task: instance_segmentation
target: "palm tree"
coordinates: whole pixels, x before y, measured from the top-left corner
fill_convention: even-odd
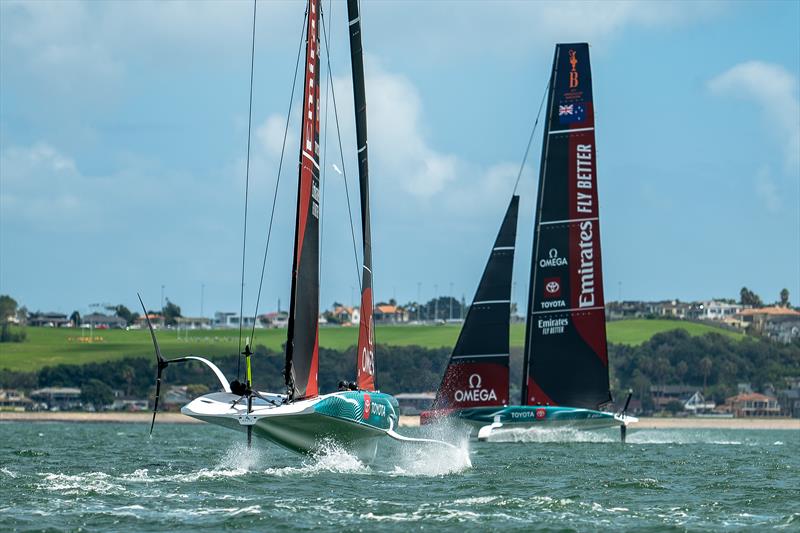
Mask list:
[[[712,360],[706,356],[700,362],[700,367],[704,378],[703,389],[704,397],[706,393],[707,384],[707,380],[711,370],[712,366]]]
[[[130,366],[124,366],[121,372],[122,377],[126,381],[127,385],[126,392],[126,396],[132,396],[132,383],[135,378],[135,374],[134,369]]]
[[[789,292],[787,288],[783,288],[780,293],[780,298],[781,306],[784,307],[788,308],[789,306]]]

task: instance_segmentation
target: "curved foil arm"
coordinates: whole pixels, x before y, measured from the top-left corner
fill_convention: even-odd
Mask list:
[[[182,362],[190,360],[196,360],[203,363],[209,367],[218,379],[223,388],[224,392],[230,393],[232,392],[228,381],[221,370],[212,362],[204,358],[196,356],[186,356],[184,357],[166,361],[169,363],[173,363]]]

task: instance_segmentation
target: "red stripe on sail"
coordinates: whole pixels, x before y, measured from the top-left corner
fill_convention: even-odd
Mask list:
[[[357,351],[357,384],[359,389],[372,391],[375,390],[375,382],[374,375],[375,371],[374,356],[373,307],[372,289],[365,286],[361,300],[361,311],[359,327],[359,337]]]
[[[302,253],[306,227],[309,213],[309,207],[311,200],[311,187],[313,179],[311,165],[305,161],[302,166],[300,182],[299,221],[297,236],[297,260],[298,270],[302,259]]]
[[[319,343],[319,327],[317,326],[315,334],[315,339],[309,374],[306,389],[305,398],[309,398],[317,396],[319,394],[318,383],[318,372],[319,364],[318,366]]]
[[[540,387],[530,376],[527,381],[527,390],[528,398],[526,398],[527,405],[557,405]]]
[[[305,89],[301,146],[301,167],[300,184],[299,219],[297,245],[297,264],[300,264],[307,220],[311,201],[313,174],[313,164],[310,159],[316,160],[315,135],[318,122],[317,115],[318,103],[315,96],[318,92],[315,81],[317,77],[315,72],[318,68],[318,60],[316,48],[318,39],[318,17],[316,0],[310,0],[309,5],[310,13],[308,19],[307,37],[308,41],[306,58]]]
[[[584,220],[598,217],[599,208],[598,203],[595,136],[593,131],[570,133],[568,152],[568,186],[570,219],[584,219],[569,226],[569,241],[570,259],[569,263],[571,292],[571,308],[580,310],[572,312],[571,318],[576,331],[602,362],[607,367],[607,350],[604,312],[600,309],[604,306],[601,260],[599,220]],[[592,122],[588,118],[593,116],[592,104],[588,101],[587,106],[587,122]]]

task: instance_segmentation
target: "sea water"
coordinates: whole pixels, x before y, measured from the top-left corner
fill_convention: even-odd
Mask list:
[[[693,530],[800,531],[800,432],[735,430],[629,430],[628,443],[622,446],[616,431],[586,433],[567,430],[543,432],[519,431],[502,435],[499,442],[479,443],[451,434],[456,448],[409,444],[384,446],[374,464],[368,465],[330,443],[317,457],[300,457],[260,441],[248,451],[242,434],[207,425],[157,425],[153,438],[148,438],[146,424],[0,423],[0,531],[218,531],[224,529],[269,531],[552,530],[566,531],[621,530],[676,531]],[[423,436],[423,430],[403,428],[406,435]]]

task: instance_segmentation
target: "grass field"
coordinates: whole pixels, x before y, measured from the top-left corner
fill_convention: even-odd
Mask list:
[[[27,328],[27,340],[23,343],[0,343],[0,368],[32,372],[44,366],[63,363],[78,364],[118,359],[128,356],[154,357],[148,330],[95,330],[93,342],[88,342],[81,336],[86,334],[77,329]],[[211,357],[235,353],[238,345],[238,330],[189,331],[187,340],[185,331],[178,333],[173,330],[158,331],[159,344],[165,357],[193,354]],[[628,320],[608,323],[608,342],[635,345],[644,342],[657,333],[680,328],[694,335],[716,332],[736,338],[742,335],[700,324],[665,320]],[[379,344],[398,345],[419,345],[431,348],[453,346],[460,330],[460,325],[442,325],[438,326],[380,326],[376,328],[376,339]],[[357,328],[330,327],[320,329],[320,344],[326,348],[343,349],[356,344]],[[279,351],[286,338],[286,330],[257,330],[255,344],[260,344]],[[511,345],[520,348],[524,342],[524,324],[513,324],[511,330]]]

